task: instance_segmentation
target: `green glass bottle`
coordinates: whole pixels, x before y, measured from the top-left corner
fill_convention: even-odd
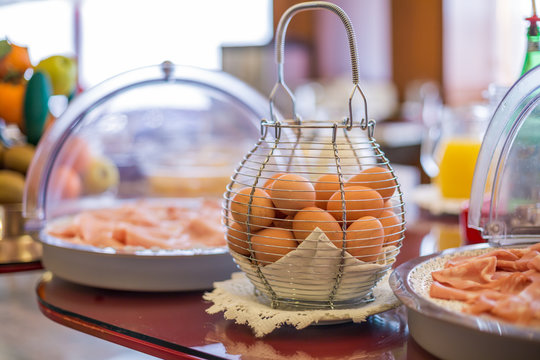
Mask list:
[[[540,21],[536,14],[536,9],[534,5],[534,0],[533,1],[533,16],[526,19],[529,23],[527,34],[527,49],[525,58],[522,70],[521,75],[525,74],[526,72],[540,64],[540,34],[537,22]]]

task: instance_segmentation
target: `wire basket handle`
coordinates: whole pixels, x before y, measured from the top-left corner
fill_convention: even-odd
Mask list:
[[[352,128],[353,122],[352,100],[356,92],[359,92],[363,100],[365,118],[361,120],[361,127],[364,131],[368,126],[368,118],[367,101],[365,96],[359,85],[358,65],[356,41],[354,30],[351,22],[347,14],[338,6],[332,3],[321,1],[300,3],[292,6],[281,17],[276,30],[276,59],[278,67],[278,79],[272,90],[270,97],[270,111],[271,119],[276,122],[274,107],[276,93],[281,86],[291,98],[292,104],[293,118],[296,123],[300,124],[301,120],[296,111],[296,107],[294,95],[290,89],[285,83],[283,73],[284,66],[285,32],[292,17],[297,13],[308,10],[315,9],[326,9],[331,11],[338,15],[345,27],[347,33],[350,51],[350,55],[352,68],[352,79],[354,86],[348,100],[349,112],[349,117],[344,120],[348,130]]]

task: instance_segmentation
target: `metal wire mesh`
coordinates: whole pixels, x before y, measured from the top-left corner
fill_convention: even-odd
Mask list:
[[[350,131],[345,126],[327,125],[326,129],[316,122],[312,125],[329,132],[317,140],[303,136],[310,123],[304,123],[301,127],[277,124],[264,124],[262,137],[253,150],[247,154],[233,176],[224,197],[224,220],[227,230],[227,240],[232,254],[240,269],[244,271],[256,288],[273,307],[314,308],[334,308],[345,307],[371,300],[371,290],[391,266],[402,244],[405,223],[403,197],[393,169],[375,141],[357,126]],[[279,133],[282,128],[290,128],[297,133],[294,140],[281,140]],[[267,136],[270,131],[279,136]]]

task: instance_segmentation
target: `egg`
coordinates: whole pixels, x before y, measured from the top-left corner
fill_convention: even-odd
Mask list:
[[[276,210],[276,216],[274,220],[273,221],[273,225],[274,227],[292,230],[293,215],[286,215]]]
[[[248,238],[245,227],[241,224],[237,222],[233,222],[227,229],[227,236],[228,246],[230,250],[242,255],[247,256],[251,255],[250,254],[248,240]]]
[[[341,227],[334,217],[328,213],[328,212],[316,207],[307,207],[297,212],[293,220],[293,231],[296,239],[301,242],[307,238],[318,226],[336,246],[341,247],[343,239],[343,233]],[[335,244],[339,242],[339,246]]]
[[[316,201],[315,205],[319,208],[326,210],[327,208],[327,203],[330,198],[335,192],[340,190],[340,185],[339,176],[336,174],[326,174],[319,177],[314,183],[314,187],[316,194]]]
[[[384,202],[383,208],[387,209],[385,210],[393,211],[394,204],[393,203],[391,199],[389,199]]]
[[[292,232],[286,229],[270,228],[266,228],[253,235],[251,239],[253,252],[260,265],[264,266],[278,260],[296,248],[298,244]]]
[[[401,220],[393,211],[387,210],[383,210],[378,219],[382,224],[385,236],[384,241],[385,244],[398,245],[395,242],[399,241],[402,235],[403,226]]]
[[[276,173],[266,180],[262,187],[264,191],[269,191],[269,190],[276,179],[283,175],[285,175],[285,173]]]
[[[275,212],[272,201],[266,191],[256,188],[252,196],[251,211],[249,219],[250,231],[254,232],[270,225],[275,217]],[[240,190],[233,198],[230,204],[230,208],[233,219],[245,225],[247,229],[248,212],[250,196],[252,189],[251,187],[245,187]]]
[[[353,221],[365,216],[369,216],[378,217],[382,211],[383,204],[383,200],[380,194],[376,191],[367,187],[361,186],[349,186],[344,189],[344,196],[347,222]],[[338,191],[332,195],[328,202],[328,211],[336,220],[341,221],[343,220],[343,213],[342,192]]]
[[[345,186],[366,186],[379,192],[382,198],[387,199],[393,195],[397,184],[394,175],[388,169],[380,167],[372,167],[362,171],[358,174],[353,176],[346,182]]]
[[[276,179],[271,186],[270,191],[270,196],[275,207],[280,211],[287,215],[292,215],[302,208],[315,206],[315,190],[312,184],[309,180],[302,176],[294,174],[285,174]]]
[[[346,234],[346,251],[351,255],[359,259],[360,260],[368,262],[377,260],[378,256],[381,254],[384,241],[384,232],[382,224],[377,218],[370,216],[366,216],[360,218],[352,223],[347,229]]]

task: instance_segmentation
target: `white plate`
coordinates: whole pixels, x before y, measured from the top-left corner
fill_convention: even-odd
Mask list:
[[[226,246],[216,247],[203,247],[183,250],[177,249],[157,249],[131,248],[116,249],[109,247],[104,248],[74,243],[49,235],[46,227],[40,231],[39,239],[42,244],[42,263],[45,268],[61,278],[78,284],[102,288],[132,291],[187,291],[212,289],[213,282],[228,279],[237,268]],[[182,205],[190,209],[196,208],[201,202],[196,199],[148,199],[144,201]],[[89,209],[118,206],[130,201],[115,201],[110,203],[90,202],[85,207]],[[79,201],[70,209],[69,213],[75,214],[84,209]],[[71,219],[69,214],[49,221],[49,225]]]
[[[476,244],[448,250],[428,256],[420,257],[409,261],[397,267],[390,276],[390,285],[396,296],[406,305],[408,312],[408,321],[410,334],[420,346],[440,358],[465,360],[470,359],[530,359],[537,358],[540,351],[540,328],[520,326],[484,316],[473,316],[462,313],[455,307],[443,306],[444,301],[436,301],[428,299],[422,294],[425,284],[429,283],[431,271],[440,269],[449,257],[460,255],[470,255],[491,250],[488,244]]]
[[[44,267],[60,278],[80,284],[90,286],[110,289],[136,291],[183,291],[211,289],[214,281],[229,279],[231,272],[238,271],[226,247],[192,250],[168,250],[158,251],[142,250],[135,253],[117,253],[112,250],[94,248],[90,246],[79,246],[42,234],[41,239],[43,247],[42,262]]]

